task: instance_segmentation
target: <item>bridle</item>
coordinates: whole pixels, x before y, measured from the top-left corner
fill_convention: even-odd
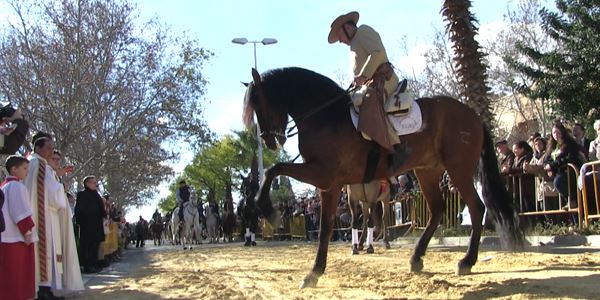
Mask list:
[[[279,131],[265,130],[261,130],[260,136],[261,138],[268,134],[269,135],[277,136],[287,138],[292,137],[300,133],[300,130],[296,130],[296,132],[292,133],[290,132],[298,127],[298,125],[310,117],[320,112],[329,106],[333,104],[342,99],[350,93],[357,89],[357,87],[352,85],[342,92],[334,97],[324,102],[318,106],[298,117],[295,121],[295,124],[286,130],[284,129],[286,133]],[[286,123],[286,127],[293,122],[294,120],[290,120]],[[352,104],[351,100],[348,104]]]

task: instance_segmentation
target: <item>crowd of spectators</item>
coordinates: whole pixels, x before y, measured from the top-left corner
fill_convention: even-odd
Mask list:
[[[600,160],[600,120],[596,120],[593,125],[597,136],[594,140],[586,138],[584,127],[577,122],[570,131],[561,121],[555,121],[550,135],[545,137],[538,133],[533,134],[528,141],[518,139],[510,148],[507,141],[503,140],[496,143],[496,150],[498,154],[500,171],[505,177],[507,189],[515,196],[516,204],[521,211],[525,212],[562,209],[567,210],[577,208],[577,176],[582,165],[587,162]],[[594,198],[594,194],[590,193],[587,198],[591,203]],[[569,163],[576,168],[568,167]],[[585,179],[586,174],[582,174]]]

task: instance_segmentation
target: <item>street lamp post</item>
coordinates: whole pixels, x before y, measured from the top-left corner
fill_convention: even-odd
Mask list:
[[[277,43],[277,40],[273,38],[265,38],[260,41],[250,41],[246,38],[233,38],[232,43],[243,45],[249,43],[253,43],[254,55],[254,68],[257,70],[256,44],[260,43],[264,45],[269,45]],[[262,143],[260,135],[260,127],[257,120],[256,124],[257,130],[256,128],[256,133],[258,148],[258,159],[259,183],[263,183],[262,182],[264,176],[263,157],[263,150]]]

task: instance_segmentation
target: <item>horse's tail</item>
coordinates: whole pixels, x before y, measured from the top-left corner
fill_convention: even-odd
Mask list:
[[[512,205],[512,198],[506,189],[499,171],[491,134],[488,128],[484,124],[483,128],[484,132],[484,140],[481,158],[482,161],[480,171],[480,176],[482,187],[482,194],[488,213],[492,216],[496,230],[505,246],[511,249],[518,249],[524,247],[524,234],[519,225],[519,220],[517,214]]]

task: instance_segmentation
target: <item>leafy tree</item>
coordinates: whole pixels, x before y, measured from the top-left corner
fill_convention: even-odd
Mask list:
[[[214,192],[215,200],[220,203],[225,199],[226,193],[226,186],[231,183],[235,189],[239,189],[240,181],[239,174],[248,173],[250,168],[253,157],[256,155],[257,148],[256,137],[252,131],[237,131],[232,135],[226,135],[220,139],[209,144],[201,149],[196,155],[193,160],[184,170],[183,176],[189,180],[190,185],[196,188],[199,196],[204,196],[211,188]],[[278,161],[288,160],[288,155],[283,151],[274,151],[265,149],[263,156],[265,167],[267,167]]]
[[[294,200],[295,196],[290,180],[287,176],[280,176],[274,180],[271,192],[271,198],[274,203],[281,203],[290,201]]]
[[[522,43],[517,43],[517,50],[529,59],[527,61],[509,60],[510,66],[525,75],[533,83],[528,85],[517,81],[513,83],[516,89],[533,99],[545,99],[556,114],[571,120],[579,120],[590,125],[592,121],[586,118],[591,109],[598,107],[600,96],[600,74],[598,58],[600,54],[600,50],[597,46],[600,42],[600,0],[556,0],[556,6],[558,11],[554,12],[544,8],[539,11],[542,21],[542,28],[555,42],[557,47],[548,51],[544,48],[528,46]]]
[[[494,94],[500,96],[494,106],[494,111],[499,119],[505,113],[514,114],[515,111],[523,121],[535,120],[544,135],[547,122],[547,110],[543,102],[533,98],[526,97],[517,90],[513,83],[518,82],[525,86],[531,86],[534,82],[508,65],[508,61],[520,61],[535,64],[532,60],[520,53],[516,48],[517,43],[546,51],[554,48],[555,44],[541,28],[541,18],[538,13],[542,6],[539,0],[520,0],[513,9],[509,8],[504,17],[504,26],[501,31],[490,40],[484,42],[484,46],[489,55],[490,64],[489,73],[489,83]]]
[[[160,182],[172,174],[171,168],[163,162],[176,155],[162,147],[169,142],[187,141],[200,146],[212,137],[202,117],[202,105],[207,81],[200,71],[212,53],[199,46],[197,41],[184,36],[174,36],[154,18],[143,24],[138,20],[135,6],[126,0],[65,0],[9,1],[13,8],[12,16],[3,26],[0,37],[0,99],[17,104],[31,124],[33,131],[42,130],[54,135],[57,147],[77,170],[70,177],[80,183],[84,175],[95,174],[118,203],[125,206],[145,204]]]
[[[419,96],[445,95],[461,99],[461,87],[459,83],[455,67],[452,58],[452,50],[446,37],[445,33],[441,30],[436,30],[434,35],[433,46],[424,53],[425,63],[425,67],[422,73],[419,77],[415,76],[413,80],[416,86],[415,90],[419,92]]]

